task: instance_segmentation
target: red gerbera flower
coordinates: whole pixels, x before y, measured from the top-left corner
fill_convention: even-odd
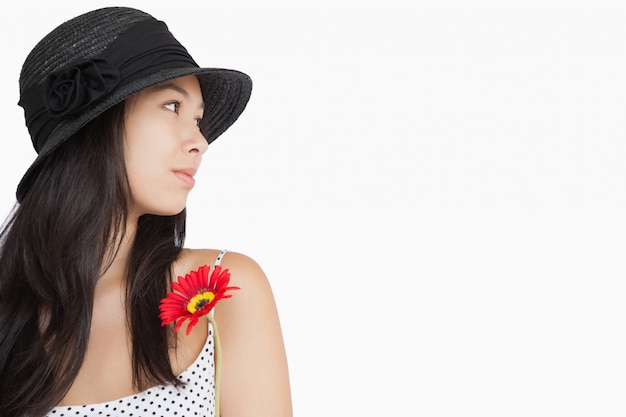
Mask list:
[[[190,320],[185,334],[189,335],[193,327],[198,323],[199,317],[208,314],[220,299],[230,298],[232,294],[226,294],[227,291],[239,289],[239,287],[229,287],[230,273],[228,269],[223,269],[219,266],[215,266],[209,279],[210,266],[204,265],[197,270],[186,274],[185,277],[179,276],[177,281],[172,283],[172,291],[168,293],[166,297],[161,300],[159,307],[161,312],[159,316],[163,326],[176,321],[175,330],[179,330],[185,320]]]

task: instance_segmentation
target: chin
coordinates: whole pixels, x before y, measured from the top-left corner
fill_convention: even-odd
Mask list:
[[[139,215],[144,215],[167,216],[174,216],[179,214],[186,208],[186,204],[182,204],[180,205],[174,205],[154,207],[145,207],[139,210],[135,211],[135,213],[139,212]]]
[[[151,214],[159,216],[174,216],[179,214],[185,209],[185,205],[181,208],[164,209],[160,210],[153,210],[147,213],[147,214]]]

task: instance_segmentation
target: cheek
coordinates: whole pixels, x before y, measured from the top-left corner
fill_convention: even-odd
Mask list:
[[[150,106],[142,105],[139,102],[127,116],[125,123],[125,145],[127,151],[133,154],[139,154],[151,152],[154,146],[158,144],[168,134],[166,125],[159,113],[152,110]]]
[[[158,181],[158,174],[165,161],[163,159],[147,141],[143,140],[139,137],[129,135],[125,145],[125,158],[126,170],[131,192],[136,199],[144,192],[151,187]]]
[[[146,126],[140,130],[136,129],[128,129],[125,142],[125,155],[128,172],[135,171],[138,173],[155,168],[162,167],[174,150],[171,141],[167,140],[168,134],[167,127],[154,123],[150,126]]]

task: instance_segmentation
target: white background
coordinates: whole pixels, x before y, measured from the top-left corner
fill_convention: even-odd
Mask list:
[[[626,250],[626,13],[620,1],[356,1],[126,1],[164,20],[201,65],[235,68],[250,74],[255,83],[252,100],[239,121],[210,148],[189,205],[189,247],[226,248],[248,254],[260,263],[272,283],[281,317],[291,374],[294,408],[296,416],[626,416],[625,254]],[[0,76],[2,126],[0,211],[5,215],[13,204],[15,187],[34,156],[19,107],[17,81],[23,59],[36,42],[63,20],[110,2],[62,0],[53,2],[20,1],[1,6],[2,63]]]

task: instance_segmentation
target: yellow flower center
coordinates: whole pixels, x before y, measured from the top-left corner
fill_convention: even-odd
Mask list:
[[[194,313],[198,310],[202,308],[207,304],[211,302],[215,297],[213,293],[209,291],[204,292],[196,295],[191,299],[187,305],[187,309],[190,313]]]

